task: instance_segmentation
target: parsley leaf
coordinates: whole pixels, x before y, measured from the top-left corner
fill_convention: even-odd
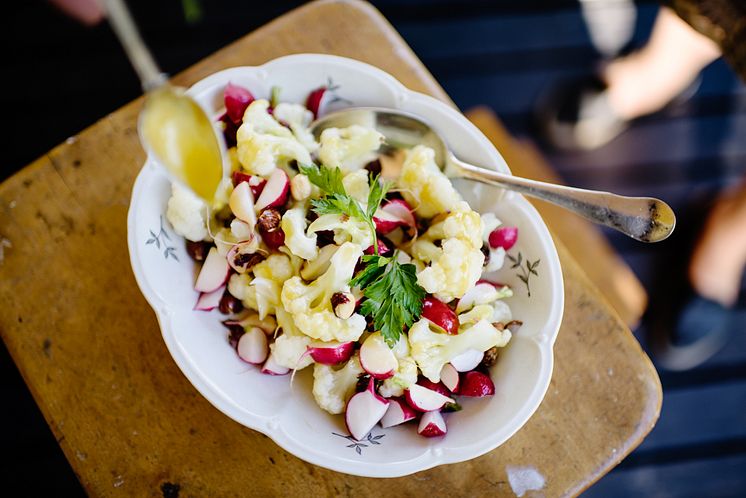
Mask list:
[[[325,167],[320,167],[314,164],[309,165],[299,165],[300,172],[306,175],[313,184],[317,186],[327,194],[332,195],[348,196],[343,185],[342,180],[343,176],[341,171],[338,167],[333,169]]]
[[[375,329],[380,331],[389,346],[393,347],[399,339],[404,328],[412,325],[421,314],[425,290],[417,284],[416,267],[411,264],[401,264],[395,259],[376,256],[366,257],[367,266],[351,281],[350,285],[362,287],[365,299],[361,305],[360,312],[364,315],[372,317]]]
[[[318,215],[329,214],[345,215],[361,220],[367,224],[373,237],[374,252],[378,254],[378,243],[375,224],[373,216],[390,187],[389,183],[380,182],[378,175],[372,180],[365,210],[361,207],[359,203],[346,192],[342,181],[343,175],[340,168],[329,168],[312,164],[299,166],[300,172],[306,175],[312,183],[325,192],[326,196],[320,199],[315,199],[311,201],[314,210]]]
[[[373,216],[377,210],[381,202],[391,186],[391,182],[383,182],[379,181],[381,175],[376,175],[371,182],[370,189],[367,201],[367,217],[372,220]]]

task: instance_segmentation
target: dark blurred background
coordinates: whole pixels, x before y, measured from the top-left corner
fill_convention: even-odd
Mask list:
[[[658,7],[656,3],[617,0],[584,2],[560,0],[525,0],[518,2],[478,0],[382,0],[373,2],[393,24],[462,110],[478,105],[490,106],[515,136],[533,139],[530,115],[538,93],[554,80],[589,72],[602,55],[640,46],[648,38]],[[635,122],[633,128],[605,147],[589,153],[561,154],[545,149],[545,155],[569,184],[633,195],[654,195],[668,201],[679,214],[678,230],[670,240],[654,246],[641,245],[611,232],[606,235],[645,285],[653,307],[665,303],[673,291],[666,287],[680,271],[692,239],[713,195],[746,174],[746,90],[722,59],[705,69],[695,98]],[[42,0],[5,3],[0,32],[6,51],[2,98],[6,119],[0,181],[50,149],[141,94],[138,82],[107,24],[88,29],[63,16]],[[707,363],[683,373],[660,370],[665,400],[659,423],[642,445],[616,469],[586,492],[585,496],[746,497],[746,312],[730,317],[731,342]],[[263,2],[160,0],[128,0],[162,68],[173,74],[303,2],[282,0]],[[19,490],[14,496],[81,496],[82,490],[3,345],[0,349],[2,420],[0,481],[5,490]],[[635,332],[644,346],[653,323],[648,316]]]

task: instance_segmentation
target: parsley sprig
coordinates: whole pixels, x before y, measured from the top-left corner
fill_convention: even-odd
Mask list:
[[[366,255],[361,259],[366,265],[351,281],[349,285],[363,289],[363,294],[366,299],[361,304],[360,312],[364,315],[372,317],[375,329],[380,331],[389,346],[394,347],[404,328],[412,325],[421,315],[425,290],[417,284],[416,267],[412,264],[402,264],[397,261],[395,256],[391,258],[375,255]]]
[[[369,194],[365,208],[361,207],[359,203],[347,193],[342,182],[342,171],[338,168],[330,168],[313,164],[311,165],[300,165],[300,171],[307,176],[312,183],[320,188],[326,195],[321,198],[311,200],[313,209],[318,215],[331,214],[339,214],[359,219],[367,224],[373,237],[374,245],[374,252],[378,254],[378,241],[373,216],[390,187],[389,183],[380,182],[378,175],[372,179]]]
[[[421,315],[423,302],[426,292],[422,287],[417,284],[416,267],[412,264],[400,264],[395,255],[391,257],[378,256],[378,242],[373,216],[388,191],[390,184],[381,182],[377,176],[372,179],[367,203],[364,208],[346,192],[342,181],[343,175],[339,168],[331,168],[314,165],[300,165],[300,171],[308,177],[310,181],[324,192],[325,196],[311,201],[314,211],[318,214],[341,214],[364,221],[369,226],[374,242],[374,255],[366,255],[361,258],[364,266],[350,282],[350,286],[363,289],[364,298],[360,310],[361,314],[372,317],[375,329],[380,331],[387,344],[392,348],[397,343],[404,328],[412,325]]]

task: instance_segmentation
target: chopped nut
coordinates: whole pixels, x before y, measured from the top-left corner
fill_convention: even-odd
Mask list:
[[[337,292],[331,296],[331,303],[337,317],[344,319],[350,318],[354,312],[356,303],[353,295],[348,292]]]
[[[484,354],[483,361],[482,359],[481,365],[486,368],[488,368],[495,364],[498,358],[499,352],[499,348],[495,346],[487,350]]]
[[[523,322],[519,320],[512,320],[505,325],[505,329],[506,328],[513,334],[517,333],[520,328],[523,324]]]
[[[263,210],[259,216],[257,222],[259,229],[265,232],[273,232],[277,230],[280,226],[282,216],[278,210],[274,208],[268,208]]]
[[[264,260],[265,258],[262,254],[256,253],[237,253],[233,260],[233,268],[241,268],[244,272],[250,270],[254,266]]]
[[[292,178],[290,182],[290,189],[293,199],[300,201],[307,199],[311,194],[311,184],[309,178],[304,174],[298,174]]]

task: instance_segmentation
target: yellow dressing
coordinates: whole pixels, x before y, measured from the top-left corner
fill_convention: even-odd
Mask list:
[[[220,146],[211,121],[195,101],[172,87],[162,87],[148,95],[145,108],[142,115],[140,128],[143,138],[161,163],[166,167],[173,176],[180,180],[196,194],[210,204],[214,201],[216,190],[223,177],[223,167]]]

